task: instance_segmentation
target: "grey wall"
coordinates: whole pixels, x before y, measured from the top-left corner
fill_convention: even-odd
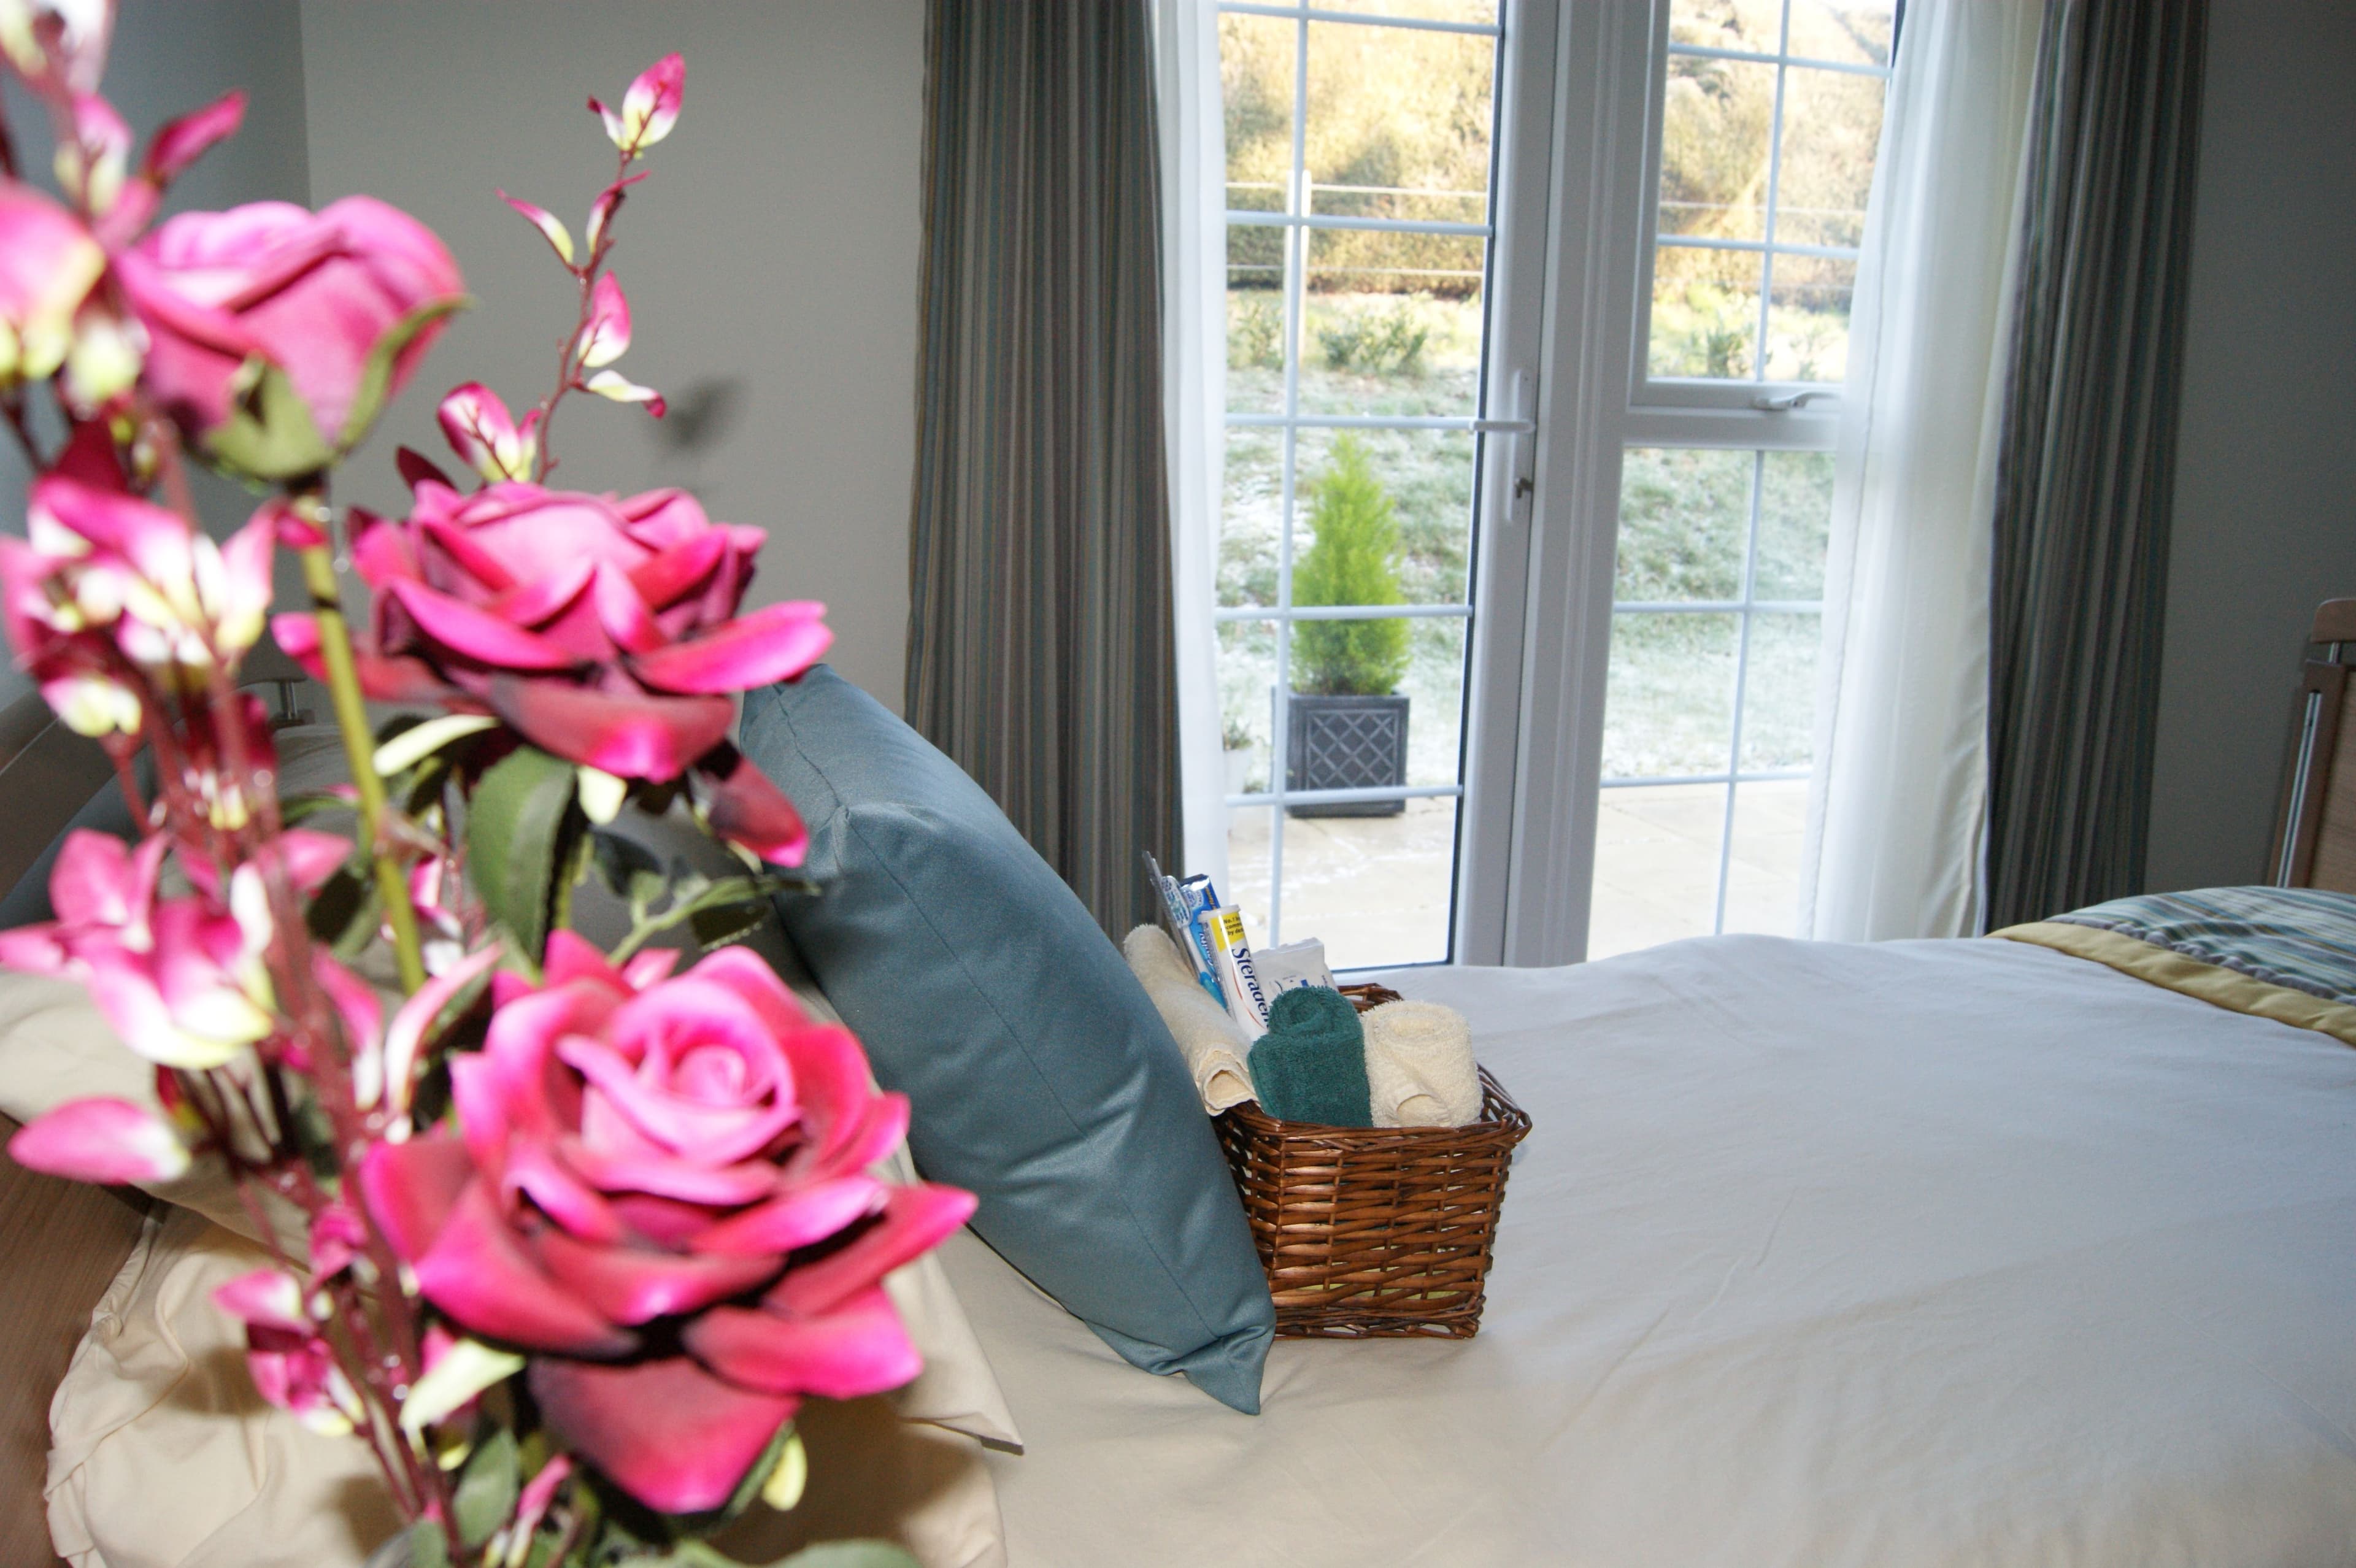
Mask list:
[[[2356,352],[2356,8],[2340,0],[2212,0],[2206,80],[2152,831],[2146,881],[2156,890],[2262,880],[2301,645],[2317,603],[2356,593],[2356,400],[2348,394]]]
[[[447,457],[431,416],[442,391],[463,379],[483,379],[519,410],[545,392],[575,309],[572,287],[541,239],[493,196],[495,186],[558,212],[578,238],[590,199],[611,176],[614,155],[584,97],[616,101],[634,72],[674,48],[687,57],[686,108],[679,128],[640,166],[653,169],[623,212],[614,268],[633,302],[635,346],[617,368],[672,398],[669,420],[576,394],[561,410],[554,432],[560,483],[589,489],[691,486],[715,517],[770,529],[753,601],[815,597],[830,603],[837,667],[897,711],[904,660],[919,247],[923,0],[740,0],[665,7],[597,0],[391,5],[302,0],[302,48],[314,201],[365,190],[414,212],[448,241],[479,304],[454,325],[345,482],[348,496],[384,507],[402,504],[391,454],[397,441]]]
[[[240,135],[217,146],[175,186],[165,212],[222,208],[267,198],[309,201],[301,31],[298,0],[124,0],[102,91],[143,142],[155,127],[238,86],[246,90],[250,102]],[[7,97],[10,123],[20,138],[21,166],[45,184],[51,146],[42,111],[12,87]],[[198,501],[209,528],[219,535],[242,522],[254,506],[249,494],[200,473],[197,475]],[[0,511],[8,532],[21,533],[28,472],[12,443],[0,442]],[[0,657],[0,704],[29,688],[9,660]],[[298,580],[283,571],[282,594],[290,593]]]

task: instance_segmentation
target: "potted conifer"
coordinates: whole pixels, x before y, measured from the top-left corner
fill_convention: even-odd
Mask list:
[[[1409,626],[1405,619],[1302,620],[1293,624],[1286,773],[1288,788],[1298,791],[1398,786],[1405,782],[1409,699],[1394,690],[1408,666]],[[1293,565],[1292,601],[1297,607],[1392,605],[1405,602],[1398,578],[1399,529],[1392,499],[1373,470],[1368,452],[1357,438],[1345,432],[1335,442],[1331,464],[1315,485],[1310,524],[1314,542]],[[1305,805],[1290,808],[1295,816],[1398,815],[1405,802],[1395,800]]]

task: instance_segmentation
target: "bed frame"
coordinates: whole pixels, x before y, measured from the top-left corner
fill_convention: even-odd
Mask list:
[[[2356,661],[2356,598],[2326,602],[2317,611],[2294,713],[2289,752],[2266,879],[2274,885],[2356,892],[2356,683],[2350,682],[2350,661]]]

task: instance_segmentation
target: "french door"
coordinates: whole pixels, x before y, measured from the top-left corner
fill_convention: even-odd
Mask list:
[[[1894,50],[1897,0],[1237,0],[1215,5],[1224,242],[1224,465],[1212,528],[1225,885],[1262,944],[1316,935],[1337,968],[1418,962],[1559,963],[1714,930],[1792,930],[1809,780],[1835,412],[1883,90]]]
[[[1475,810],[1488,775],[1510,769],[1520,645],[1519,588],[1532,461],[1554,6],[1472,0],[1217,5],[1225,161],[1225,466],[1217,527],[1215,624],[1226,833],[1226,893],[1261,944],[1316,936],[1339,968],[1499,955],[1505,818]]]

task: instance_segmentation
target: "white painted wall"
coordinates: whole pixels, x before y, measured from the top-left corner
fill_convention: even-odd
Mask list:
[[[837,667],[896,711],[902,703],[919,270],[924,0],[709,0],[689,6],[605,0],[426,0],[406,5],[300,0],[311,193],[316,204],[362,190],[404,207],[439,231],[457,258],[479,306],[455,324],[346,482],[348,497],[383,507],[402,503],[391,456],[398,442],[446,459],[432,410],[449,385],[480,379],[520,410],[553,380],[555,344],[574,318],[573,290],[541,238],[492,195],[496,186],[559,212],[578,237],[590,199],[610,176],[614,155],[584,98],[617,99],[634,72],[674,48],[687,57],[686,112],[623,214],[615,269],[634,305],[636,345],[618,368],[671,396],[669,420],[575,395],[561,411],[554,434],[560,482],[589,489],[690,486],[715,517],[770,529],[752,602],[813,597],[830,603]]]
[[[2356,593],[2356,8],[2340,0],[2217,0],[2211,9],[2162,693],[2147,885],[2160,890],[2263,880],[2301,646],[2317,603]]]

